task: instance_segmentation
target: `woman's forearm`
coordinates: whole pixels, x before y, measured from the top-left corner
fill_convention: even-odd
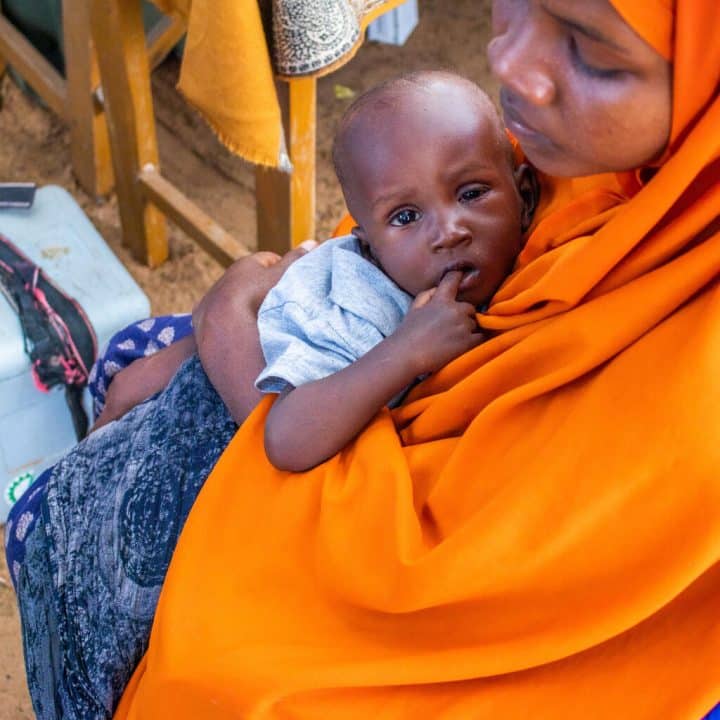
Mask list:
[[[225,403],[236,422],[240,425],[259,402],[261,395],[254,387],[254,381],[264,366],[264,362],[257,327],[257,311],[268,290],[276,284],[288,266],[316,244],[309,241],[288,252],[282,258],[270,252],[259,252],[236,261],[213,286],[193,310],[193,324],[199,357],[211,382]]]
[[[354,438],[383,407],[416,377],[416,370],[407,359],[408,355],[390,338],[382,342],[350,366],[325,378],[302,385],[279,397],[271,409],[266,423],[265,446],[268,458],[278,468],[295,472],[300,472],[311,468],[337,453]]]
[[[260,400],[261,394],[254,388],[254,381],[264,366],[264,362],[257,327],[257,318],[252,308],[234,304],[233,307],[225,307],[223,312],[209,312],[196,334],[199,355],[204,368],[212,384],[225,403],[238,426],[244,421]]]

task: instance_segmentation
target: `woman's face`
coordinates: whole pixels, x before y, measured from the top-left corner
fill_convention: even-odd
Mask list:
[[[491,67],[502,84],[500,99],[506,125],[520,143],[529,160],[542,171],[557,176],[579,176],[627,170],[646,165],[662,154],[669,140],[672,106],[671,65],[628,26],[607,0],[493,0],[493,37],[487,49]]]

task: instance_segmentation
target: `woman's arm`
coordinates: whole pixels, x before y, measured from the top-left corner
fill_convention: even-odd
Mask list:
[[[261,395],[254,387],[254,382],[264,365],[257,327],[257,311],[266,294],[278,281],[287,267],[316,244],[308,241],[281,257],[271,252],[259,252],[236,261],[207,293],[193,312],[193,325],[198,354],[209,379],[227,406],[237,424],[241,424],[260,400]]]
[[[297,472],[307,470],[337,453],[361,431],[381,408],[417,377],[440,368],[448,362],[481,342],[482,337],[477,331],[474,306],[454,300],[463,274],[456,271],[445,276],[436,290],[418,295],[405,319],[393,335],[385,339],[351,365],[325,378],[302,385],[278,397],[266,419],[265,448],[269,459],[277,468]]]
[[[149,356],[137,359],[115,375],[107,390],[104,409],[93,425],[93,431],[122,416],[138,404],[165,388],[182,363],[197,351],[211,369],[208,375],[215,386],[238,422],[247,416],[259,399],[259,395],[253,391],[253,383],[263,364],[256,328],[257,309],[268,290],[275,284],[289,264],[314,246],[314,242],[308,241],[282,258],[274,253],[260,252],[237,261],[220,279],[200,302],[193,314],[194,333],[179,340]],[[202,333],[202,348],[197,347],[196,339],[198,325]]]

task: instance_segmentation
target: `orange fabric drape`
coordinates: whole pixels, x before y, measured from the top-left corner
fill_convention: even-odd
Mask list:
[[[673,34],[674,26],[673,19],[675,7],[677,0],[642,0],[642,2],[612,2],[617,10],[630,25],[638,30],[640,35],[658,52],[667,59],[673,59]]]
[[[563,182],[545,180],[543,206],[517,270],[502,287],[481,324],[501,332],[420,385],[403,408],[384,412],[343,452],[309,473],[291,475],[273,470],[263,454],[262,427],[271,400],[266,399],[238,433],[207,482],[184,529],[161,596],[150,646],[121,703],[117,719],[247,718],[269,720],[400,718],[482,718],[698,720],[720,700],[720,226],[720,99],[720,46],[713,36],[720,24],[720,4],[715,0],[678,0],[674,12],[674,130],[668,158],[644,187],[633,173]],[[613,0],[620,10],[632,0]]]

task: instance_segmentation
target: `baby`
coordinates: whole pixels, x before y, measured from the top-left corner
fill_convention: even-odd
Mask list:
[[[332,154],[348,208],[357,224],[351,235],[328,241],[291,264],[259,310],[258,328],[266,364],[255,385],[262,392],[279,394],[267,418],[265,440],[268,457],[277,468],[301,472],[327,459],[347,445],[383,406],[397,402],[411,384],[479,344],[483,339],[476,322],[476,311],[483,308],[512,268],[535,205],[536,183],[527,165],[515,166],[512,149],[493,104],[478,85],[449,72],[427,71],[392,79],[358,98],[342,118]],[[184,357],[183,342],[195,343],[190,336],[156,353],[154,367],[126,368],[122,386],[112,381],[113,403],[96,422],[98,428],[161,389]]]
[[[303,472],[335,454],[359,433],[379,409],[395,400],[418,378],[437,370],[483,341],[474,316],[483,308],[512,268],[535,205],[535,185],[528,166],[515,167],[512,149],[492,102],[476,84],[449,72],[418,72],[386,82],[358,98],[343,117],[334,144],[333,159],[349,211],[357,223],[351,235],[326,242],[291,265],[260,307],[258,326],[267,365],[255,384],[260,391],[279,394],[266,421],[265,446],[270,461],[280,469]]]

